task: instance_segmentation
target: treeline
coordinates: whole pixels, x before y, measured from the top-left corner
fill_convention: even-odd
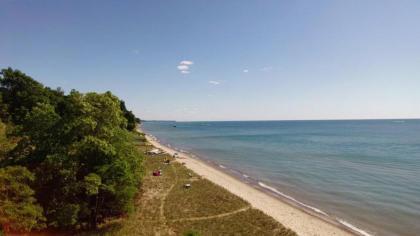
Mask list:
[[[126,108],[125,103],[109,92],[103,93],[81,93],[75,90],[67,94],[60,89],[53,89],[46,87],[20,71],[9,68],[1,70],[0,77],[0,224],[3,231],[26,231],[48,227],[66,229],[81,229],[96,228],[99,223],[110,217],[124,215],[133,209],[133,200],[139,187],[142,175],[142,157],[135,147],[132,131],[140,121],[133,113]]]

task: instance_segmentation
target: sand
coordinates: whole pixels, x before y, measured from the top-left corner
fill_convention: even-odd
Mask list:
[[[322,236],[335,235],[355,235],[348,231],[321,218],[310,214],[302,210],[265,193],[217,169],[197,159],[195,159],[184,153],[180,153],[177,151],[161,144],[154,138],[148,135],[146,135],[147,140],[156,147],[161,149],[171,155],[178,153],[177,161],[185,163],[186,167],[205,178],[247,201],[251,204],[251,206],[262,211],[275,219],[285,226],[291,229],[301,236],[312,235]]]

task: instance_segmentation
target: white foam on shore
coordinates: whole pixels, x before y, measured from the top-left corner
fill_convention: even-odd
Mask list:
[[[271,191],[294,202],[295,202],[300,205],[310,209],[314,211],[323,215],[328,216],[328,214],[319,209],[306,204],[299,201],[294,198],[283,193],[279,191],[275,188],[267,185],[261,182],[258,182],[258,184],[262,187]],[[341,219],[337,218],[337,221],[346,227],[363,236],[373,236],[373,235],[355,226],[348,222]]]
[[[244,179],[245,178],[249,178],[249,176],[245,174],[243,174]]]
[[[283,197],[288,199],[300,205],[310,209],[318,213],[323,215],[328,216],[328,214],[319,209],[306,204],[301,202],[294,198],[281,192],[276,189],[261,182],[258,182],[258,184],[262,187],[267,189],[277,194],[282,196]]]
[[[222,165],[219,165],[220,168],[225,169],[226,169],[226,167]]]
[[[367,236],[372,236],[374,235],[370,234],[367,232],[353,225],[348,222],[345,221],[341,219],[337,219],[341,224],[360,234],[360,235]]]

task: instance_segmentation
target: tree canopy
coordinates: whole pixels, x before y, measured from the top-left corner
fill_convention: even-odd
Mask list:
[[[102,93],[83,93],[73,90],[67,95],[60,89],[51,89],[34,80],[20,71],[9,68],[2,70],[0,78],[0,103],[1,119],[15,128],[6,136],[4,123],[0,123],[0,145],[8,145],[9,150],[0,155],[0,173],[8,173],[9,168],[23,168],[26,178],[15,179],[18,183],[23,184],[30,180],[32,181],[22,193],[34,193],[25,197],[37,200],[40,205],[36,212],[41,213],[27,220],[36,219],[42,227],[44,218],[47,226],[61,228],[94,228],[106,218],[128,213],[133,207],[133,200],[141,180],[142,172],[142,157],[134,145],[132,132],[140,120],[125,107],[125,103],[110,92]],[[32,224],[16,227],[25,230],[32,229]],[[33,207],[36,201],[29,200],[23,203]],[[9,140],[17,140],[14,145],[9,144]],[[10,215],[3,218],[12,219]]]

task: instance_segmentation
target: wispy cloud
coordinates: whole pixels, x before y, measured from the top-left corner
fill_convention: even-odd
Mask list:
[[[185,65],[179,65],[177,66],[178,70],[183,71],[189,70],[189,66]]]
[[[250,71],[248,69],[244,69],[243,72],[244,73],[248,73]]]
[[[216,81],[210,80],[212,81],[207,81],[211,84],[214,85],[218,85],[222,82]]]
[[[180,65],[189,65],[187,66],[192,65],[195,63],[193,61],[185,60],[184,60],[180,62]]]
[[[185,74],[189,74],[190,72],[190,67],[195,63],[192,61],[186,60],[182,60],[184,61],[181,61],[177,67],[177,69],[181,72],[179,73]]]
[[[137,55],[141,52],[137,49],[134,49],[133,48],[132,53]]]

